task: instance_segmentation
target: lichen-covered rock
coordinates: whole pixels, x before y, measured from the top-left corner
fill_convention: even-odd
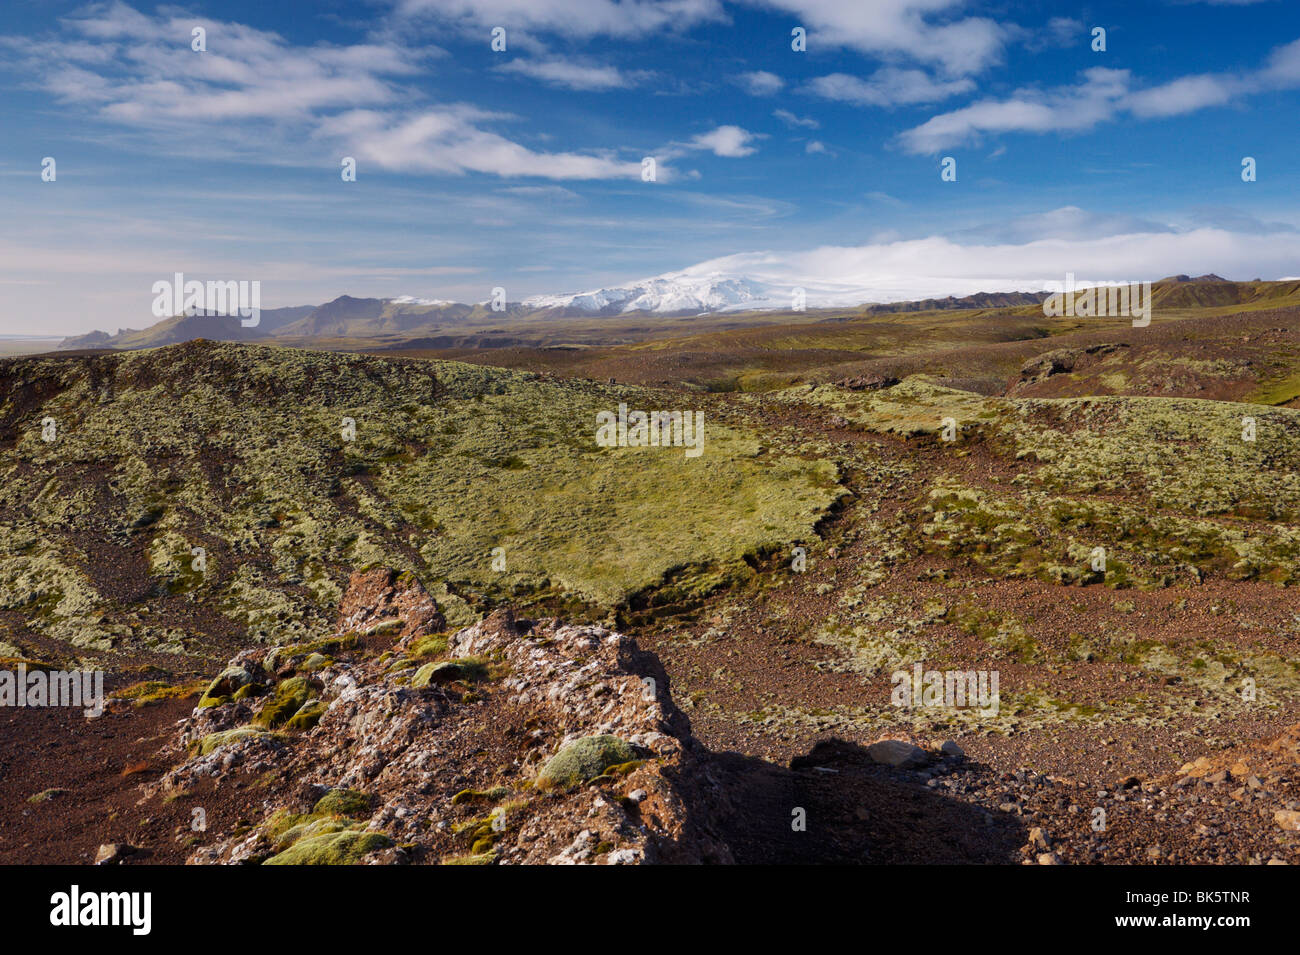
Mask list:
[[[583,737],[565,744],[542,768],[537,777],[538,786],[544,788],[574,786],[602,775],[608,767],[633,761],[637,755],[626,741],[608,734],[593,736]]]
[[[247,739],[266,735],[268,731],[261,727],[249,725],[209,734],[201,738],[198,742],[198,752],[200,756],[206,756],[221,747]]]
[[[432,684],[452,682],[458,680],[474,679],[481,675],[482,667],[471,661],[461,660],[427,663],[418,669],[411,680],[412,687],[420,688]]]
[[[256,810],[253,829],[210,830],[188,860],[193,863],[313,863],[323,860],[460,864],[701,862],[732,860],[711,819],[720,796],[684,718],[663,690],[668,681],[655,657],[641,652],[631,639],[603,627],[517,620],[508,611],[499,613],[431,644],[423,627],[405,627],[387,652],[357,644],[332,653],[333,663],[317,674],[322,686],[273,734],[255,722],[257,701],[241,701],[195,712],[181,728],[178,745],[209,739],[152,785],[169,794],[187,793],[215,775],[219,787],[230,772],[255,774]],[[283,700],[299,701],[310,685],[306,676],[283,677],[261,712]],[[339,628],[371,618],[364,608],[346,600],[349,610]],[[427,680],[412,681],[414,659],[426,659]],[[293,732],[299,714],[317,720],[310,732]],[[424,606],[417,591],[386,603]],[[418,583],[398,580],[393,585],[416,590]]]
[[[197,704],[199,708],[203,708],[220,705],[232,698],[240,691],[248,687],[253,683],[254,675],[242,666],[233,665],[227,668],[213,680]]]

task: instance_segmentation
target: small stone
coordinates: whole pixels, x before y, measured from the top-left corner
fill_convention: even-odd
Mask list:
[[[124,843],[102,844],[98,847],[94,861],[94,865],[112,865],[119,864],[123,859],[136,851],[135,847]]]
[[[1300,811],[1288,810],[1279,810],[1274,813],[1274,822],[1281,828],[1287,831],[1295,831],[1300,832]]]
[[[1050,849],[1050,840],[1041,827],[1035,827],[1030,830],[1028,838],[1031,845],[1045,851]]]
[[[643,789],[635,789],[628,794],[628,798],[633,802],[639,804],[647,798],[647,792]]]
[[[1059,854],[1055,852],[1047,852],[1037,855],[1037,863],[1040,865],[1062,865],[1063,861]]]
[[[953,740],[947,740],[941,745],[940,750],[944,755],[955,758],[961,758],[965,756],[963,749]]]

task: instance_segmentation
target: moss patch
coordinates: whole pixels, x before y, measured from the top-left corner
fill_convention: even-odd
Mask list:
[[[574,786],[603,775],[608,767],[630,762],[636,760],[636,755],[630,744],[616,736],[605,734],[580,738],[563,746],[540,770],[537,779],[537,785],[542,788],[565,788]]]
[[[384,833],[343,830],[312,835],[298,839],[289,848],[266,860],[263,864],[270,865],[346,865],[357,864],[369,853],[391,847],[395,842]]]

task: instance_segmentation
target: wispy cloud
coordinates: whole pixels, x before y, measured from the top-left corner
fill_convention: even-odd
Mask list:
[[[809,32],[809,44],[816,46],[853,49],[878,57],[905,56],[917,62],[935,66],[954,76],[976,73],[1001,60],[1008,35],[1008,28],[989,18],[959,16],[964,0],[874,0],[870,2],[828,2],[824,0],[745,0],[752,4],[780,10],[796,16]]]
[[[899,135],[899,142],[910,153],[933,153],[949,147],[976,141],[980,135],[1013,132],[1081,132],[1124,115],[1145,119],[1180,116],[1206,108],[1225,105],[1260,92],[1300,87],[1300,39],[1274,49],[1261,69],[1240,73],[1195,74],[1147,87],[1137,87],[1130,71],[1096,67],[1083,72],[1081,83],[1045,91],[1027,88],[1001,100],[987,99],[935,117]]]
[[[809,117],[800,117],[793,113],[785,109],[777,109],[773,111],[773,116],[792,128],[803,128],[816,129],[820,127],[820,123],[816,119]]]
[[[223,149],[283,161],[298,154],[303,164],[319,163],[319,149],[307,154],[303,144],[323,144],[339,156],[350,155],[374,168],[395,171],[550,178],[558,180],[640,178],[640,159],[620,158],[613,149],[597,153],[534,150],[487,127],[510,118],[462,104],[410,105],[425,97],[405,82],[426,72],[428,61],[442,53],[436,48],[413,49],[392,42],[334,45],[293,46],[277,34],[242,25],[173,13],[149,17],[120,2],[93,5],[62,22],[65,33],[42,38],[0,37],[0,64],[23,70],[67,107],[87,111],[94,119],[146,136],[152,148],[191,154],[211,142],[214,123],[222,123]],[[514,59],[501,68],[569,88],[606,89],[629,85],[642,76],[575,61]],[[188,40],[195,25],[207,30],[207,51],[193,51]]]
[[[398,12],[409,17],[430,17],[468,31],[482,31],[486,43],[487,30],[499,26],[507,29],[507,38],[512,29],[552,33],[568,37],[587,38],[602,36],[629,38],[689,29],[702,23],[727,21],[727,17],[720,0],[397,0]]]
[[[887,67],[876,71],[866,79],[839,73],[813,78],[802,91],[828,99],[851,103],[855,105],[886,107],[931,103],[973,90],[976,84],[968,78],[937,80],[922,70]]]
[[[613,66],[594,64],[570,58],[553,57],[546,59],[515,58],[497,68],[501,72],[526,76],[555,87],[586,91],[603,91],[631,88],[648,80],[653,74],[647,71],[625,71]]]
[[[754,96],[771,96],[783,89],[785,82],[781,77],[771,72],[759,70],[740,74],[734,78],[738,85]]]
[[[203,17],[172,14],[151,18],[120,2],[93,5],[61,21],[65,34],[41,38],[0,36],[0,53],[8,66],[20,66],[65,104],[90,106],[100,117],[134,125],[160,127],[206,121],[259,119],[282,121],[306,118],[321,110],[392,103],[402,99],[403,91],[396,80],[420,73],[423,63],[440,52],[436,47],[418,50],[380,44],[293,46],[274,33]],[[191,50],[190,35],[195,26],[206,30],[210,47],[205,53]]]
[[[639,179],[641,162],[618,158],[612,152],[602,155],[536,151],[481,127],[481,122],[494,117],[469,106],[460,105],[398,115],[370,110],[356,110],[322,120],[318,134],[338,144],[361,162],[371,163],[382,169],[458,175],[473,172],[506,177],[537,177],[561,180],[604,179]]]

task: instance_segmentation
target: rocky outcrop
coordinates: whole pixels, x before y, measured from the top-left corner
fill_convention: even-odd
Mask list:
[[[175,747],[181,760],[158,784],[168,796],[196,799],[206,787],[246,787],[255,778],[264,794],[258,823],[251,830],[207,833],[190,863],[318,862],[569,863],[728,862],[730,854],[710,826],[711,807],[720,799],[683,715],[671,703],[662,669],[629,638],[601,627],[518,620],[505,611],[452,635],[438,633],[443,618],[415,580],[380,571],[354,575],[342,604],[337,634],[315,644],[245,651],[228,664],[252,677],[232,698],[197,709],[183,724]]]
[[[1028,384],[1043,381],[1055,375],[1072,372],[1086,358],[1108,355],[1122,348],[1131,347],[1126,343],[1103,343],[1084,347],[1058,349],[1039,355],[1025,363],[1020,372],[1020,384]]]
[[[864,375],[846,378],[835,383],[840,387],[855,391],[876,391],[891,387],[899,383],[900,379],[891,375]]]

